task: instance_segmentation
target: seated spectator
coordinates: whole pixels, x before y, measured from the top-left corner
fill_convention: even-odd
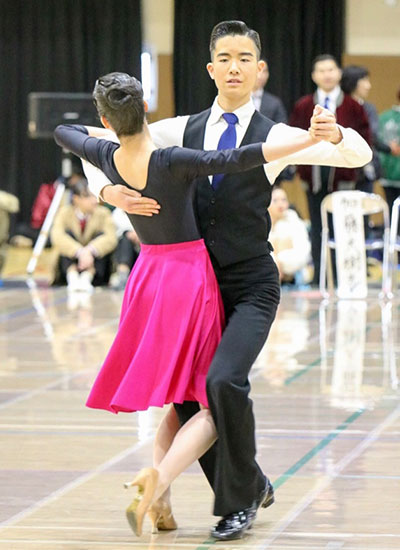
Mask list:
[[[115,224],[118,240],[118,244],[114,254],[114,262],[116,265],[115,271],[110,278],[110,286],[115,290],[123,290],[125,286],[131,270],[140,252],[140,241],[129,220],[125,212],[119,208],[115,208],[112,213],[113,220]]]
[[[271,203],[268,209],[272,222],[272,226],[269,239],[274,249],[273,255],[279,271],[280,277],[282,283],[294,283],[298,284],[309,283],[310,277],[306,268],[310,261],[311,246],[306,226],[304,222],[293,209],[289,208],[289,204],[286,192],[281,187],[274,187],[272,191]]]
[[[86,179],[83,179],[72,187],[72,204],[61,207],[55,218],[51,234],[52,243],[59,253],[59,260],[58,264],[59,273],[56,282],[61,283],[67,281],[68,289],[72,291],[76,290],[91,291],[93,286],[108,284],[111,267],[111,254],[116,247],[117,241],[115,228],[111,214],[108,209],[98,204],[95,197],[89,193]]]
[[[18,224],[15,233],[9,242],[14,246],[21,247],[32,247],[38,237],[46,216],[54,197],[57,187],[60,182],[65,183],[67,187],[61,204],[70,204],[71,200],[71,194],[70,189],[79,181],[84,177],[81,172],[74,172],[67,180],[61,176],[52,182],[46,183],[42,183],[40,186],[32,207],[30,223],[22,222]],[[49,238],[45,246],[52,246]]]
[[[0,191],[0,273],[1,273],[6,257],[7,244],[9,236],[10,214],[15,213],[19,211],[19,202],[18,198],[11,194],[4,191]]]

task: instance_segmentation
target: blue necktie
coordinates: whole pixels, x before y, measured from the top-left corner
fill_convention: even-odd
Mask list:
[[[233,113],[224,113],[222,116],[228,124],[227,128],[225,130],[221,135],[218,144],[217,149],[220,150],[228,149],[236,147],[236,130],[235,126],[238,121],[238,117]],[[217,174],[213,176],[212,182],[212,186],[214,190],[216,190],[224,176],[224,174]]]
[[[329,110],[329,96],[326,96],[324,102],[323,108],[324,106],[324,108]]]

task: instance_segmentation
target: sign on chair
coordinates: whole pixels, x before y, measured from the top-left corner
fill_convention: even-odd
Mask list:
[[[336,256],[337,282],[337,294],[339,298],[365,298],[368,292],[367,283],[365,239],[362,203],[362,198],[353,192],[351,197],[345,192],[341,193],[335,193],[333,196],[333,220]]]

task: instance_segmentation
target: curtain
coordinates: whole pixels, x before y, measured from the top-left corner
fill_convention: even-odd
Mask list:
[[[335,56],[340,62],[343,49],[345,0],[203,0],[196,2],[192,0],[175,0],[174,61],[174,78],[175,98],[177,114],[188,114],[197,112],[210,106],[216,94],[215,85],[208,75],[205,67],[210,58],[208,46],[211,30],[216,23],[225,20],[241,20],[260,34],[263,52],[269,64],[270,74],[267,90],[281,98],[289,112],[297,98],[314,90],[310,76],[312,58],[322,53],[329,53]]]
[[[123,71],[140,77],[141,31],[141,17],[140,0],[0,0],[0,58],[1,62],[0,81],[0,120],[0,188],[19,196],[21,209],[20,220],[29,221],[31,205],[41,182],[54,180],[61,172],[61,152],[52,139],[30,139],[27,134],[27,97],[30,92],[91,92],[98,76],[113,71]]]

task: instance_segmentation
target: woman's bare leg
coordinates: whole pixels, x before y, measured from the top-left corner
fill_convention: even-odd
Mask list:
[[[156,491],[154,495],[153,502],[162,496],[174,479],[202,456],[213,444],[217,438],[217,434],[214,422],[209,409],[203,408],[197,413],[178,430],[171,444],[162,459],[155,466],[159,473],[159,477]],[[161,457],[162,451],[166,449],[166,439],[160,437],[160,440],[155,451],[158,460]],[[172,421],[171,417],[167,422]]]

